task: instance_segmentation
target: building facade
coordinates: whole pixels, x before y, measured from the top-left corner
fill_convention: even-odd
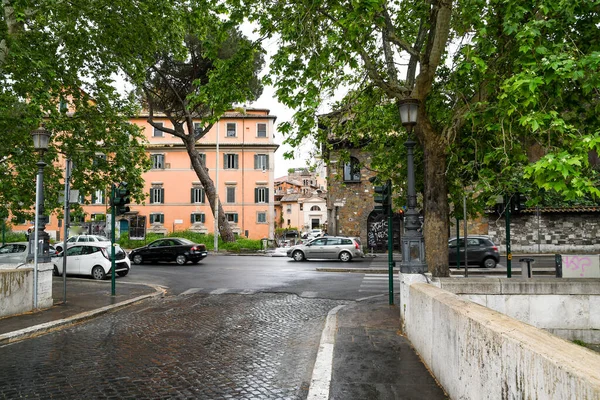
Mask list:
[[[248,108],[242,112],[234,111],[227,112],[196,145],[202,156],[202,160],[216,186],[221,204],[234,233],[253,239],[273,238],[275,222],[274,193],[274,154],[279,145],[274,142],[276,116],[270,114],[269,110]],[[151,169],[143,174],[146,199],[143,204],[130,204],[130,212],[118,218],[121,231],[127,230],[133,217],[146,216],[146,231],[164,234],[176,231],[191,230],[202,233],[213,233],[215,229],[214,216],[200,181],[192,167],[191,162],[184,145],[180,139],[150,126],[145,115],[140,115],[129,120],[142,128],[148,142],[147,152],[151,162]],[[110,214],[109,199],[110,189],[99,189],[89,200],[91,204],[83,206],[86,221]],[[57,218],[52,216],[46,230],[54,238],[60,238],[61,234]],[[168,119],[155,114],[154,121],[168,128],[172,128]],[[26,230],[28,226],[16,226],[14,230]]]

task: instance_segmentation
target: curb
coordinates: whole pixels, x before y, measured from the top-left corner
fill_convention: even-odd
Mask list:
[[[163,296],[166,290],[158,285],[148,285],[154,288],[157,292],[140,296],[117,303],[99,308],[94,310],[81,313],[65,318],[41,324],[4,334],[0,334],[0,346],[2,346],[49,333],[62,329],[107,313],[153,297]]]
[[[320,267],[315,269],[316,271],[321,272],[334,272],[357,273],[381,274],[389,274],[389,269],[373,268],[340,268],[330,267],[332,268],[324,267]],[[399,274],[399,269],[394,269],[393,274]]]

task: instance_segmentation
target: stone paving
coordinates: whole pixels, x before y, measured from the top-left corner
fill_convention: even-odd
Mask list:
[[[306,398],[321,333],[327,312],[344,301],[304,298],[288,294],[223,295],[193,294],[152,300],[109,314],[68,329],[9,345],[0,348],[0,399],[24,398],[52,399],[57,398],[133,399],[302,399]]]

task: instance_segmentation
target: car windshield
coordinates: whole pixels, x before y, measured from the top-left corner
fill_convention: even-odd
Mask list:
[[[182,244],[193,244],[195,243],[187,239],[183,238],[179,239],[176,240],[178,241]]]

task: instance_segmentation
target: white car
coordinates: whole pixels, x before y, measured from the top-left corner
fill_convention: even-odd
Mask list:
[[[67,241],[67,246],[69,247],[74,244],[77,243],[102,242],[110,242],[110,239],[103,236],[95,235],[77,235],[70,237]],[[55,248],[58,253],[62,252],[64,248],[64,242],[60,241],[54,245]]]
[[[111,243],[101,242],[95,243],[78,243],[71,246],[66,250],[66,270],[67,274],[85,275],[89,275],[98,280],[104,280],[106,276],[111,274]],[[126,252],[117,245],[115,245],[115,272],[120,276],[126,276],[131,268],[130,260]],[[63,267],[63,252],[59,255],[52,258],[55,275],[62,275]]]

